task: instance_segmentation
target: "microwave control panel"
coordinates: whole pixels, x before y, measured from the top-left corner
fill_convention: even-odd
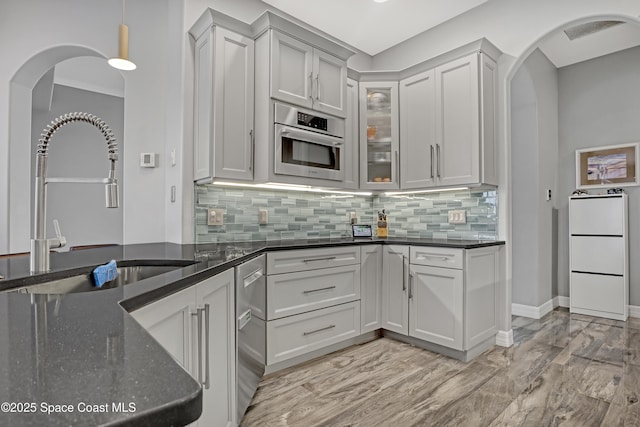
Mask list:
[[[298,112],[297,115],[299,125],[312,128],[321,130],[326,131],[328,130],[327,123],[328,125],[328,119],[301,112]]]

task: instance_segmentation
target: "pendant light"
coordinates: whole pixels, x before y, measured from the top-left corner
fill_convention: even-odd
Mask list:
[[[119,26],[119,33],[118,56],[108,60],[109,65],[117,69],[128,71],[137,69],[135,63],[129,60],[128,55],[129,47],[128,26],[124,24],[125,6],[125,0],[122,0],[122,22]]]

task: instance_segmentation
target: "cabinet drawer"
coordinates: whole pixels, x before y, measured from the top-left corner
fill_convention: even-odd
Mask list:
[[[569,214],[570,234],[611,235],[624,235],[624,216],[625,210],[623,197],[598,197],[570,198],[570,210]]]
[[[347,266],[267,276],[267,319],[272,320],[359,299],[360,295],[360,266],[355,264]]]
[[[611,274],[616,274],[620,275],[625,274],[625,239],[621,237],[579,236],[571,236],[571,271]]]
[[[625,281],[624,277],[590,274],[577,273],[571,272],[570,295],[570,304],[572,308],[578,308],[605,312],[617,314],[623,314],[625,311]]]
[[[312,249],[296,250],[287,250],[267,253],[267,272],[269,275],[311,270],[329,267],[336,267],[346,265],[360,264],[360,250],[358,246],[333,247]]]
[[[360,335],[360,306],[359,301],[353,302],[267,322],[267,364],[271,365],[327,346]]]
[[[459,269],[463,269],[463,261],[464,249],[432,247],[412,246],[410,248],[410,263],[412,264]]]

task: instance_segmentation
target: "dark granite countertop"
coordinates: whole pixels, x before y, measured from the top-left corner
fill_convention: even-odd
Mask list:
[[[95,266],[112,260],[194,260],[195,264],[125,286],[89,292],[60,295],[24,294],[10,291],[42,281],[43,276],[29,274],[29,256],[0,259],[0,275],[6,278],[0,281],[0,405],[0,425],[23,426],[104,425],[180,425],[194,421],[201,414],[202,392],[200,385],[127,313],[237,265],[264,251],[360,244],[405,244],[469,249],[505,244],[499,241],[468,241],[394,238],[363,240],[345,239],[295,240],[217,244],[183,245],[164,243],[126,245],[55,254],[51,254],[51,273],[47,274],[47,280],[78,274],[80,267]]]

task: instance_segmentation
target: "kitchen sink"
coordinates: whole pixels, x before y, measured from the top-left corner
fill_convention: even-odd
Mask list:
[[[137,261],[122,261],[118,263],[118,275],[114,280],[104,283],[102,287],[95,286],[92,273],[94,266],[86,268],[86,271],[66,277],[52,280],[46,280],[46,275],[43,282],[12,290],[13,292],[33,294],[63,294],[87,292],[91,292],[109,289],[127,285],[152,277],[191,265],[196,263],[192,260],[139,260]]]

